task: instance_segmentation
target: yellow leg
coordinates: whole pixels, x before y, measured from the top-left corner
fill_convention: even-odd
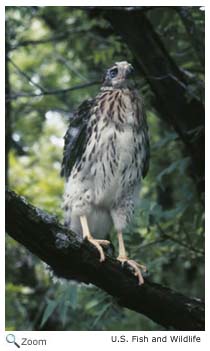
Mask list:
[[[123,237],[122,232],[118,232],[118,236],[119,248],[119,254],[118,259],[123,258],[127,258],[127,254],[125,250],[125,247]]]
[[[99,252],[100,256],[100,262],[103,262],[105,259],[104,251],[100,245],[108,245],[110,242],[106,240],[98,240],[93,238],[89,230],[87,219],[87,217],[85,216],[80,216],[80,220],[82,228],[83,234],[83,239],[85,239],[87,240],[95,246]]]
[[[141,270],[145,272],[146,272],[146,267],[142,265],[139,264],[133,260],[130,260],[127,256],[127,254],[125,248],[122,232],[118,232],[119,251],[119,256],[117,257],[117,261],[118,260],[123,264],[126,262],[128,265],[132,267],[134,271],[134,275],[137,276],[139,284],[140,285],[142,285],[144,283],[144,279],[142,275]]]

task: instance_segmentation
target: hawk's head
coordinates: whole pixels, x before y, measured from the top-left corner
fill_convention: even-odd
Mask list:
[[[103,85],[106,86],[111,86],[115,88],[120,88],[127,87],[128,85],[128,79],[130,76],[130,75],[134,70],[131,64],[125,61],[120,61],[122,62],[117,62],[110,68],[106,71],[105,77]]]

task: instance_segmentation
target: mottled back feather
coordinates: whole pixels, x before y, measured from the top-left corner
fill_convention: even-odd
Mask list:
[[[67,179],[70,175],[73,168],[76,163],[79,163],[80,160],[86,145],[87,134],[87,126],[91,113],[91,109],[94,103],[94,99],[90,100],[86,100],[81,104],[71,120],[67,131],[64,138],[64,148],[63,159],[62,163],[61,176],[63,176]]]

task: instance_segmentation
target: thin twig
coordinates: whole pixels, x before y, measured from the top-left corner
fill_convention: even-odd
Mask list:
[[[58,89],[47,91],[46,90],[42,92],[38,93],[15,93],[11,94],[8,96],[6,96],[7,100],[14,100],[19,98],[28,97],[38,97],[50,95],[58,95],[67,93],[71,91],[82,89],[83,89],[90,86],[102,84],[101,83],[100,81],[92,81],[90,82],[84,83],[76,85],[75,86],[64,89]]]
[[[34,46],[39,45],[56,42],[56,41],[63,40],[63,39],[67,40],[69,35],[74,34],[72,35],[78,34],[85,33],[87,32],[83,29],[76,29],[78,30],[64,32],[44,39],[34,40],[26,40],[18,42],[16,45],[12,46],[9,47],[9,51],[12,51],[17,49],[20,47],[25,47],[30,45]]]
[[[139,249],[137,250],[139,251],[148,247],[161,243],[167,240],[167,238],[166,237],[156,240],[154,240],[145,244],[140,245]]]
[[[37,83],[33,81],[33,80],[28,74],[21,70],[11,58],[8,58],[9,62],[13,65],[20,75],[22,76],[33,85],[39,89],[43,94],[45,91],[45,89]]]
[[[160,224],[156,223],[158,224],[156,224],[158,229],[159,229],[162,236],[174,242],[175,242],[181,246],[185,247],[186,248],[191,251],[204,255],[204,251],[202,250],[197,249],[193,247],[192,246],[187,244],[186,242],[178,240],[178,239],[166,233],[160,225]]]
[[[88,81],[88,79],[84,76],[77,70],[75,69],[73,65],[70,65],[68,61],[61,55],[57,52],[56,48],[55,47],[56,54],[56,58],[67,67],[69,71],[74,73],[74,74],[82,79],[84,79],[87,83]]]

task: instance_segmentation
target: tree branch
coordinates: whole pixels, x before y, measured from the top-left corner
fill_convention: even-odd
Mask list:
[[[204,330],[204,304],[198,299],[189,298],[172,290],[152,282],[146,278],[144,286],[139,286],[135,277],[126,267],[123,268],[119,262],[113,257],[107,254],[105,262],[100,263],[96,249],[90,243],[82,241],[82,239],[62,225],[57,222],[55,217],[27,203],[25,199],[8,190],[6,193],[6,230],[12,237],[49,265],[57,276],[93,284],[104,290],[111,295],[117,300],[118,304],[145,315],[154,321],[162,325],[168,329],[172,327],[178,330]]]
[[[34,46],[39,45],[50,43],[54,43],[58,41],[65,40],[71,35],[80,34],[85,34],[88,32],[83,29],[79,29],[75,30],[67,31],[56,34],[56,35],[41,39],[37,40],[23,40],[18,42],[14,45],[9,47],[9,51],[15,50],[21,47],[25,47],[30,45]]]
[[[49,90],[50,91],[45,90],[39,93],[11,93],[10,95],[6,95],[6,101],[13,100],[24,97],[37,97],[51,95],[58,95],[67,93],[71,91],[82,89],[95,85],[98,85],[102,83],[99,81],[90,81],[92,82],[83,83],[76,85],[75,86],[63,89],[59,89]]]
[[[43,94],[45,90],[42,86],[35,82],[34,81],[28,74],[21,70],[11,58],[8,58],[9,62],[14,66],[16,70],[19,74],[20,75],[24,77],[27,81],[37,88],[38,88]]]

